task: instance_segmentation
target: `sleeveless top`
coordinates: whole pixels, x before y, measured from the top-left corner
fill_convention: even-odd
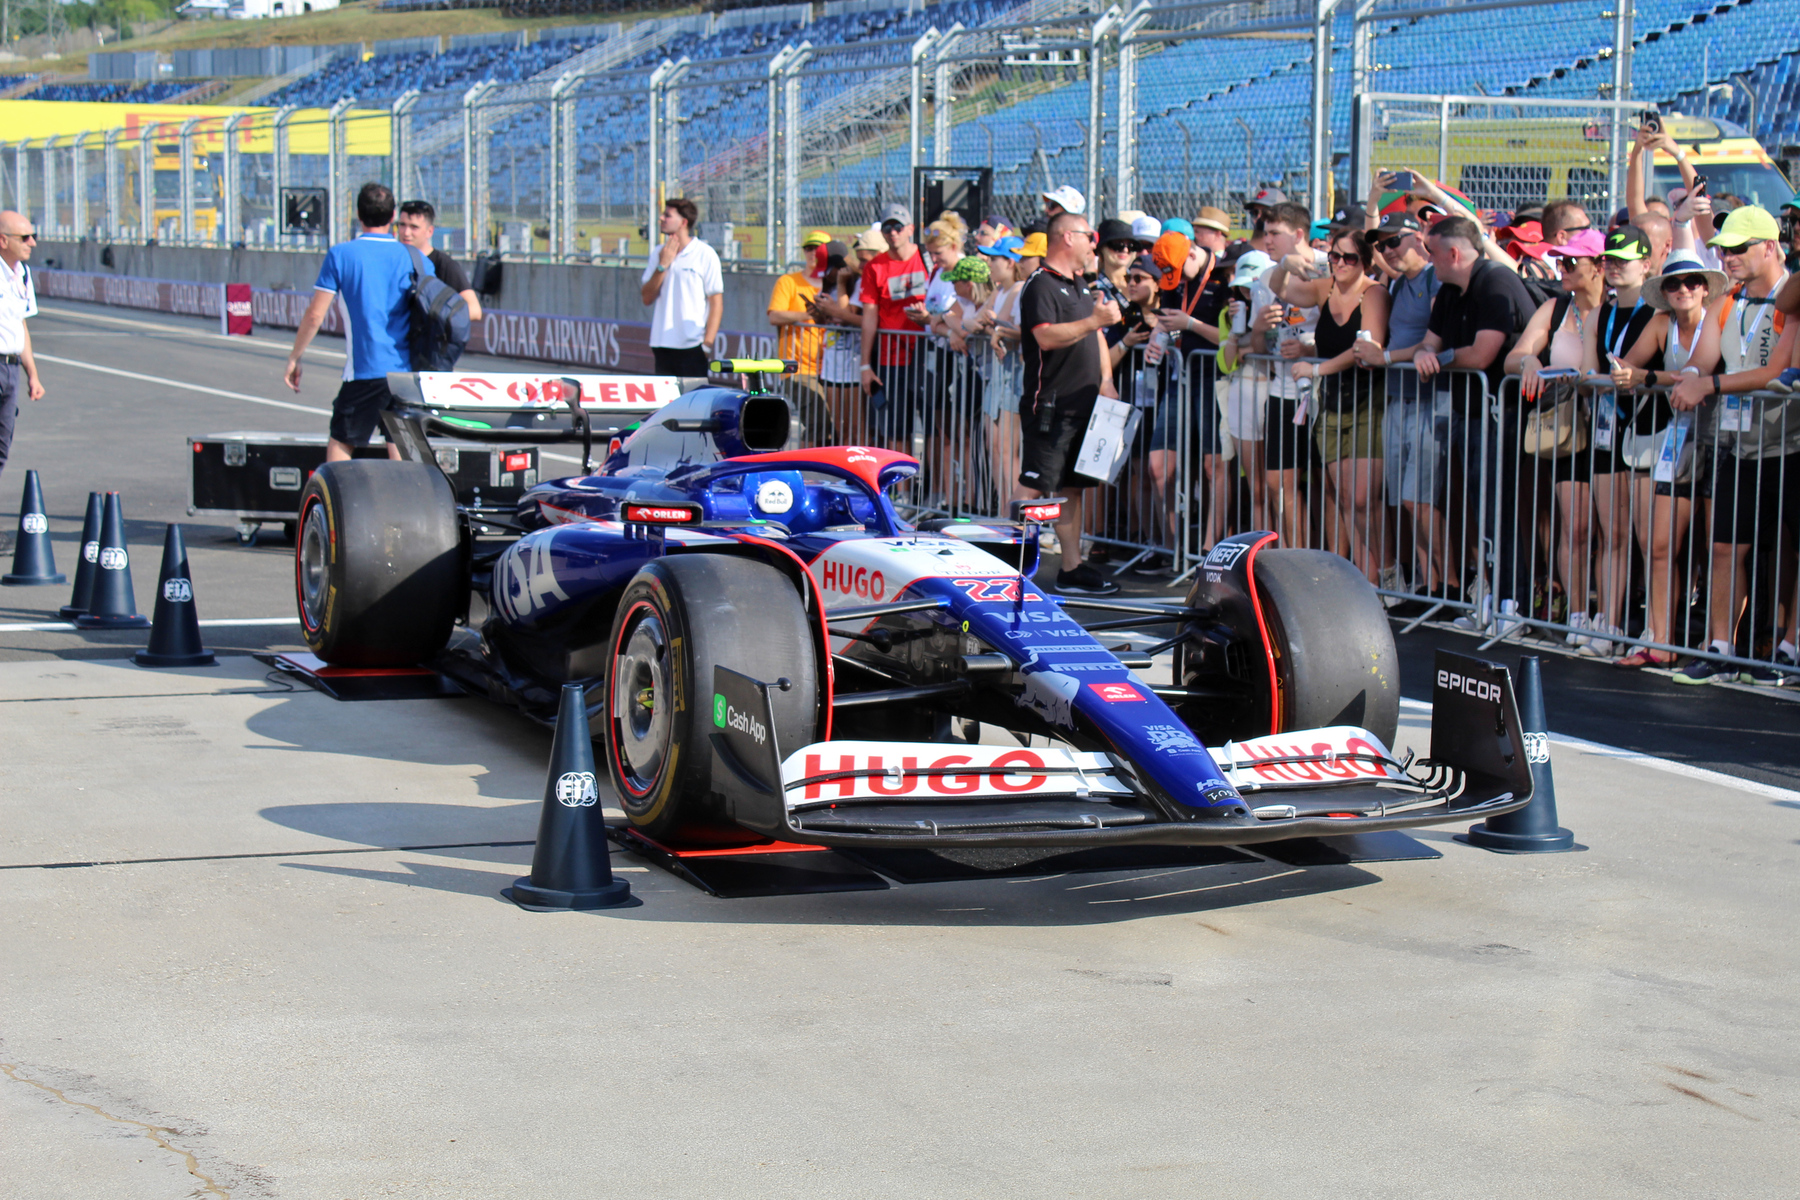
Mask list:
[[[1356,364],[1343,371],[1320,379],[1319,398],[1324,407],[1336,411],[1348,411],[1375,398],[1381,391],[1385,372],[1375,372]],[[1340,324],[1331,311],[1330,297],[1319,307],[1315,335],[1316,354],[1322,359],[1332,359],[1351,349],[1362,326],[1362,306],[1371,288],[1365,288],[1347,319]]]
[[[1718,442],[1744,461],[1800,452],[1800,407],[1788,399],[1755,399],[1724,396],[1711,403],[1718,409],[1716,427]],[[1764,298],[1748,298],[1743,284],[1732,292],[1732,302],[1723,312],[1719,327],[1722,375],[1767,365],[1785,326],[1785,316],[1774,309],[1773,298],[1787,279],[1785,273]]]

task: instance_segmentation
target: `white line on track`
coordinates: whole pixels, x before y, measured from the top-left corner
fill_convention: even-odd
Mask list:
[[[331,410],[259,397],[111,367],[39,353],[34,356],[37,360],[61,365],[65,365],[145,382],[268,406],[275,407],[317,415],[330,416]]]
[[[1593,754],[1752,794],[1790,802],[1800,802],[1800,791],[1780,787],[1677,761],[1643,754],[1627,749],[1554,732],[1548,734],[1551,741]],[[1401,708],[1427,713],[1432,709],[1428,702],[1402,697]]]
[[[226,627],[298,625],[298,617],[282,617],[278,618],[242,618],[202,619],[197,622],[202,627]],[[42,622],[0,624],[0,632],[71,631],[76,628],[71,621]]]
[[[57,307],[40,306],[39,312],[46,315],[54,315],[72,319],[86,319],[112,323],[177,335],[229,341],[236,345],[285,353],[287,348],[275,343],[222,334],[211,330],[176,326]],[[343,359],[347,357],[347,353],[320,348],[316,344],[308,349],[308,353]]]

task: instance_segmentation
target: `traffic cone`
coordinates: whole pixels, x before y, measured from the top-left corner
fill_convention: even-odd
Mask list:
[[[13,572],[0,577],[0,585],[23,586],[59,584],[66,582],[66,577],[56,571],[39,477],[36,470],[27,470],[20,511]]]
[[[1523,740],[1533,782],[1533,798],[1525,807],[1470,827],[1464,839],[1470,845],[1506,853],[1541,853],[1564,852],[1576,849],[1572,832],[1559,826],[1549,748],[1539,657],[1523,656],[1520,663],[1518,698]]]
[[[191,667],[216,665],[215,656],[202,645],[185,547],[179,525],[171,522],[167,527],[151,632],[147,649],[134,655],[132,660],[141,667]]]
[[[87,612],[92,599],[93,579],[97,568],[99,540],[103,516],[103,498],[101,492],[90,492],[81,540],[81,546],[70,603],[59,610],[59,616],[63,619],[73,621]]]
[[[518,880],[501,894],[527,909],[597,909],[634,903],[627,880],[613,880],[602,810],[598,801],[597,777],[583,689],[576,683],[563,685],[531,874]]]
[[[119,492],[107,492],[105,496],[100,538],[88,611],[75,619],[76,627],[83,629],[145,628],[150,622],[136,611]]]

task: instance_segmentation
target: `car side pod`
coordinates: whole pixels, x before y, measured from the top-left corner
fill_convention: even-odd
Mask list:
[[[73,621],[86,613],[91,605],[94,575],[97,569],[99,540],[103,516],[103,493],[90,491],[70,603],[59,610],[59,617],[64,620]]]
[[[598,794],[598,784],[583,687],[570,682],[562,687],[544,798],[530,876],[518,879],[501,894],[528,911],[587,910],[639,904],[625,880],[614,880],[610,867],[610,850]]]
[[[1531,655],[1521,657],[1519,691],[1521,732],[1534,787],[1532,800],[1522,808],[1473,826],[1460,839],[1471,845],[1503,853],[1553,853],[1577,850],[1572,831],[1559,827],[1551,763],[1548,748],[1547,726],[1539,657]]]
[[[134,654],[133,661],[141,667],[160,668],[208,666],[216,665],[216,658],[202,643],[188,562],[180,526],[169,522],[166,532],[151,632],[147,649]]]
[[[77,617],[74,624],[80,629],[122,629],[147,627],[150,622],[136,610],[119,492],[108,492],[105,496],[104,509],[90,606],[86,613]]]
[[[0,577],[0,584],[11,586],[30,586],[66,583],[66,576],[56,571],[39,477],[37,470],[27,470],[22,498],[12,572]]]

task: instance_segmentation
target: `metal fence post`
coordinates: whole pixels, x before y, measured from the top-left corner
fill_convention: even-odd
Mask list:
[[[353,101],[346,97],[333,104],[328,113],[328,186],[331,199],[328,212],[340,205],[350,207],[347,202],[349,194],[346,116]],[[340,235],[348,235],[351,229],[347,222],[339,222],[337,229],[327,229],[326,240],[328,244]]]
[[[244,209],[242,201],[242,157],[239,143],[242,130],[246,128],[251,119],[250,114],[240,113],[229,118],[224,124],[223,139],[221,183],[217,202],[219,215],[218,240],[228,246],[247,241],[244,235]]]
[[[1091,214],[1097,214],[1101,209],[1103,142],[1103,116],[1105,71],[1104,60],[1105,42],[1122,19],[1121,9],[1115,4],[1108,7],[1094,22],[1090,30],[1088,51],[1089,97],[1088,143],[1086,149],[1086,193]]]
[[[289,171],[288,167],[289,123],[296,110],[295,106],[285,106],[277,110],[273,118],[273,139],[271,173],[274,237],[275,244],[279,245],[284,232],[285,210],[282,194],[288,183]],[[328,208],[334,203],[328,199]]]
[[[389,138],[392,161],[393,187],[397,196],[403,196],[409,191],[408,178],[413,169],[413,142],[411,134],[411,113],[421,97],[419,89],[408,89],[395,98],[391,106]]]
[[[180,237],[182,245],[192,245],[195,241],[195,210],[193,156],[193,135],[198,123],[198,118],[190,118],[181,125],[179,132],[179,187]]]
[[[51,238],[56,236],[57,212],[55,190],[56,172],[55,168],[54,149],[59,138],[55,135],[44,139],[41,151],[41,167],[43,203],[43,215],[38,225],[49,230]]]
[[[1613,74],[1610,98],[1617,103],[1631,99],[1632,85],[1634,0],[1614,0],[1614,21],[1612,57]],[[1627,146],[1631,136],[1626,127],[1626,115],[1623,109],[1614,108],[1610,141],[1612,150],[1609,174],[1609,186],[1612,192],[1609,210],[1623,205],[1626,192],[1624,175]],[[1750,131],[1752,138],[1757,135],[1754,107],[1751,114]],[[1649,162],[1654,155],[1645,155],[1645,162]]]
[[[573,72],[564,72],[553,85],[550,93],[551,153],[550,248],[553,254],[565,258],[575,254],[575,225],[577,217],[577,189],[574,90],[579,86],[580,76]]]
[[[147,245],[155,243],[160,233],[156,224],[155,172],[154,168],[155,142],[158,127],[153,125],[139,125],[139,155],[138,194],[141,236]]]
[[[1367,195],[1366,175],[1369,171],[1367,124],[1370,111],[1362,99],[1365,92],[1371,90],[1370,82],[1374,69],[1374,54],[1376,31],[1371,15],[1377,0],[1357,0],[1353,12],[1352,65],[1352,96],[1351,161],[1348,176],[1352,198]]]
[[[646,231],[651,250],[655,250],[660,217],[665,197],[665,177],[673,175],[674,157],[670,155],[668,141],[672,141],[670,113],[666,106],[669,85],[685,72],[690,60],[684,56],[679,62],[664,60],[652,73],[649,81],[648,176],[648,215]]]
[[[1439,124],[1437,178],[1443,180],[1448,178],[1449,147],[1450,143],[1449,125],[1450,103],[1448,97],[1439,99]]]
[[[773,267],[777,257],[777,186],[778,152],[783,126],[780,120],[780,108],[782,97],[782,73],[787,61],[794,51],[792,45],[786,45],[767,63],[764,191],[765,189],[765,252]]]
[[[950,166],[953,156],[951,151],[954,98],[953,68],[947,60],[964,31],[964,27],[959,21],[940,38],[933,51],[933,138],[931,158],[932,165]]]
[[[1330,114],[1330,67],[1332,18],[1339,0],[1317,0],[1313,33],[1310,155],[1309,160],[1309,205],[1314,213],[1329,213],[1332,209]]]
[[[487,228],[487,149],[485,131],[480,128],[479,107],[481,102],[497,85],[491,81],[483,81],[469,88],[463,98],[463,186],[464,218],[467,229],[465,249],[472,254],[485,247]]]
[[[911,48],[910,59],[909,166],[916,168],[922,165],[922,127],[925,98],[924,64],[941,35],[934,26],[921,35]],[[911,183],[909,178],[906,187],[910,194]]]
[[[92,131],[83,131],[75,136],[73,143],[72,176],[72,221],[76,240],[85,240],[88,235],[88,173],[86,159],[88,141],[92,135]]]
[[[1136,36],[1150,21],[1152,10],[1148,0],[1139,1],[1122,20],[1118,38],[1117,182],[1114,209],[1120,211],[1138,207],[1139,192],[1138,185],[1138,54]]]
[[[14,168],[17,210],[29,219],[31,215],[29,205],[29,175],[28,152],[30,144],[30,139],[23,139],[14,145]]]
[[[799,178],[800,135],[799,130],[800,91],[798,72],[812,56],[812,43],[804,41],[795,50],[783,70],[782,91],[783,125],[782,149],[783,237],[780,263],[771,263],[771,270],[779,270],[781,263],[792,261],[797,254],[800,237],[801,212]]]
[[[105,215],[101,228],[102,236],[109,241],[117,239],[123,226],[119,204],[120,188],[120,173],[117,158],[117,141],[121,130],[115,127],[106,131],[104,137],[104,203]]]

